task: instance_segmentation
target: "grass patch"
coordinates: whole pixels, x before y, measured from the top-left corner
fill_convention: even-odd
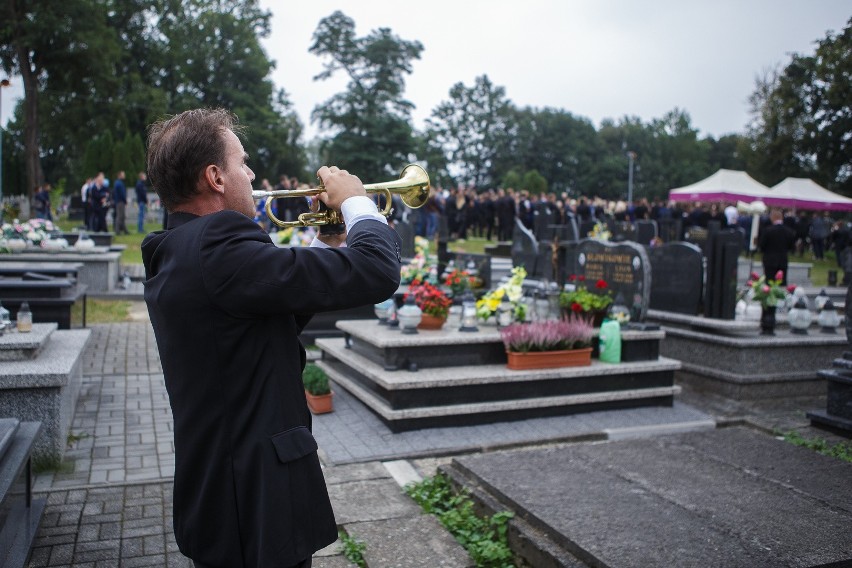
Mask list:
[[[418,483],[406,485],[405,492],[419,504],[425,512],[435,515],[442,524],[468,552],[479,568],[515,568],[514,557],[507,540],[508,522],[515,514],[506,510],[489,517],[478,516],[474,511],[474,504],[467,491],[456,492],[445,475],[439,473]]]
[[[130,321],[130,310],[132,303],[128,301],[120,300],[112,300],[94,299],[88,298],[86,304],[86,324],[115,323]],[[82,323],[82,301],[75,303],[72,307],[71,321]]]
[[[784,440],[797,446],[805,447],[824,455],[832,457],[848,462],[852,463],[852,442],[841,442],[834,444],[830,444],[827,440],[820,438],[814,438],[810,439],[802,437],[799,433],[791,431],[779,435],[783,437]]]
[[[60,458],[50,458],[42,456],[32,458],[32,472],[36,475],[43,473],[52,472],[56,473],[69,474],[74,472],[74,463],[69,461],[64,461]]]
[[[355,539],[343,531],[339,531],[339,537],[343,545],[343,549],[344,555],[347,559],[361,568],[366,567],[366,563],[363,557],[363,553],[366,548],[366,544],[363,542]]]

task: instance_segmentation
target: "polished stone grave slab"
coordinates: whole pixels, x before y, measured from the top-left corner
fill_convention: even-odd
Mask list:
[[[840,356],[847,345],[845,336],[838,334],[823,334],[812,329],[808,335],[793,334],[787,329],[778,329],[775,336],[752,335],[748,336],[728,336],[707,330],[684,329],[666,326],[666,339],[661,345],[661,355],[681,360],[682,366],[675,377],[677,381],[703,391],[720,395],[737,400],[750,400],[773,397],[825,395],[826,383],[819,375],[819,370],[825,367],[826,363]]]
[[[89,252],[67,251],[48,252],[44,251],[28,251],[12,254],[0,254],[0,262],[32,263],[34,272],[38,272],[37,267],[39,262],[54,263],[70,263],[83,265],[78,274],[78,282],[87,285],[89,292],[108,292],[114,290],[120,273],[120,262],[121,252],[111,251],[105,247],[96,247]]]
[[[20,333],[13,329],[5,331],[0,337],[0,361],[19,361],[35,359],[47,343],[52,333],[57,330],[58,325],[54,323],[34,323],[31,332],[25,333]]]
[[[811,566],[852,560],[852,485],[852,465],[743,427],[622,442],[586,443],[458,457],[445,469],[454,481],[468,487],[487,510],[511,510],[517,514],[510,527],[510,542],[538,567],[565,566],[564,558],[574,558],[588,565],[613,567],[652,566],[704,567],[709,566]]]
[[[13,417],[23,421],[37,421],[42,423],[42,431],[37,440],[33,452],[34,457],[38,459],[57,460],[61,458],[67,445],[67,437],[80,389],[82,377],[81,363],[82,355],[91,334],[91,330],[58,330],[50,333],[36,358],[0,362],[0,416]],[[0,343],[11,338],[10,334],[0,337]]]
[[[428,427],[472,424],[609,409],[645,406],[671,406],[679,388],[674,385],[674,371],[681,367],[678,361],[658,357],[658,345],[664,335],[660,330],[624,332],[623,345],[637,344],[644,348],[633,350],[645,359],[611,365],[594,360],[590,366],[520,371],[507,369],[505,352],[497,327],[485,326],[478,332],[468,333],[452,329],[427,331],[410,336],[372,321],[344,321],[337,324],[347,335],[342,339],[320,339],[316,342],[324,357],[316,363],[338,384],[370,408],[394,432]]]

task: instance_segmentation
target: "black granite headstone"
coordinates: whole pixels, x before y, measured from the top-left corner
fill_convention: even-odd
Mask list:
[[[658,236],[657,222],[653,220],[638,220],[636,223],[636,242],[646,246],[650,244],[652,240]]]
[[[402,245],[400,253],[403,258],[411,258],[415,255],[414,236],[415,236],[413,226],[407,221],[396,222],[394,228],[400,236]]]
[[[701,312],[703,297],[704,265],[704,257],[700,248],[693,244],[676,242],[650,247],[648,251],[652,274],[650,298],[650,308],[696,316]]]
[[[552,237],[552,230],[548,228],[552,226],[557,222],[557,216],[555,210],[551,207],[545,204],[540,204],[535,207],[533,223],[533,231],[537,240],[542,241],[549,241]]]
[[[596,220],[588,220],[579,222],[579,237],[580,239],[589,237],[589,235],[593,230],[596,224]]]
[[[631,222],[624,221],[624,222],[616,222],[612,230],[612,240],[616,242],[621,242],[626,241],[637,242],[637,233],[636,228]]]
[[[681,240],[682,228],[682,220],[668,218],[666,219],[661,219],[657,220],[659,236],[664,242],[673,242]]]
[[[605,280],[614,297],[621,293],[631,311],[631,318],[635,321],[643,321],[650,303],[651,277],[651,267],[647,253],[643,247],[632,242],[614,243],[592,239],[584,239],[575,246],[576,259],[573,272],[568,273],[584,276],[590,290],[598,280]],[[566,254],[566,261],[571,255]]]
[[[741,236],[736,230],[723,230],[712,234],[705,247],[707,267],[707,283],[705,297],[705,316],[713,318],[733,320],[735,316],[737,282],[738,260],[743,248]]]
[[[852,283],[852,247],[846,246],[840,253],[840,265],[844,273],[841,285],[848,286]]]

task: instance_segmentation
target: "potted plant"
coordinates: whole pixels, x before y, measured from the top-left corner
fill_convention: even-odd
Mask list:
[[[761,316],[760,323],[762,335],[773,335],[776,324],[775,314],[777,307],[785,302],[787,295],[795,290],[795,285],[784,287],[782,283],[784,275],[780,269],[775,275],[775,279],[767,279],[765,275],[760,277],[757,273],[752,272],[749,279],[746,283],[746,288],[742,294],[747,299],[757,302],[761,307]]]
[[[307,364],[302,374],[302,378],[306,397],[309,408],[313,414],[318,414],[327,413],[333,411],[333,402],[332,404],[333,393],[330,388],[328,377],[324,371],[314,364]]]
[[[592,340],[595,332],[590,321],[580,316],[571,315],[560,321],[555,320],[529,323],[516,323],[501,329],[501,337],[507,352],[507,368],[515,370],[534,369],[573,366],[587,366],[591,364]]]
[[[605,316],[608,308],[613,302],[612,292],[608,287],[608,283],[602,279],[598,279],[595,283],[595,292],[587,289],[585,276],[579,275],[570,275],[566,289],[561,292],[559,300],[564,317],[574,313],[592,321],[594,327],[599,327]]]
[[[441,329],[448,316],[449,309],[452,303],[449,297],[438,288],[426,282],[421,282],[416,280],[411,283],[408,293],[405,294],[404,299],[413,296],[416,304],[422,311],[421,323],[418,325],[418,329]]]

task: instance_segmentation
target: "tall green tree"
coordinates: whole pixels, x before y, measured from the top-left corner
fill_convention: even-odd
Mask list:
[[[412,103],[403,98],[405,82],[404,75],[412,73],[412,62],[420,57],[423,48],[421,42],[403,40],[386,28],[380,28],[363,37],[356,37],[354,21],[339,10],[320,21],[314,33],[310,52],[326,59],[323,72],[316,76],[315,80],[325,80],[340,71],[348,76],[349,82],[345,91],[337,94],[313,109],[312,119],[331,132],[331,136],[324,139],[321,150],[326,161],[337,164],[357,174],[366,181],[379,181],[398,173],[416,147],[416,142],[411,125]]]
[[[56,159],[54,153],[61,148],[42,145],[41,134],[44,124],[66,119],[58,117],[66,110],[63,104],[67,84],[75,84],[88,95],[94,95],[100,86],[111,83],[110,64],[118,52],[115,36],[106,25],[107,7],[105,3],[94,0],[65,0],[58,2],[47,0],[8,0],[0,5],[0,64],[7,73],[20,75],[24,88],[23,115],[23,142],[28,193],[44,181],[41,157],[43,151],[46,160]],[[57,99],[56,104],[42,100],[46,93]]]
[[[600,153],[600,145],[595,128],[589,119],[577,117],[564,110],[547,108],[537,109],[528,107],[517,111],[513,119],[516,134],[510,139],[507,147],[495,160],[495,172],[498,179],[502,179],[509,170],[515,168],[522,171],[535,170],[548,180],[550,190],[557,192],[565,191],[578,195],[586,192],[594,183],[588,176]]]
[[[455,178],[461,183],[481,190],[497,183],[506,171],[497,162],[498,156],[505,156],[516,133],[513,105],[506,95],[504,87],[494,85],[486,74],[476,78],[473,87],[467,87],[460,81],[449,90],[449,100],[440,103],[432,112],[427,122],[426,136],[432,144],[442,149]]]

